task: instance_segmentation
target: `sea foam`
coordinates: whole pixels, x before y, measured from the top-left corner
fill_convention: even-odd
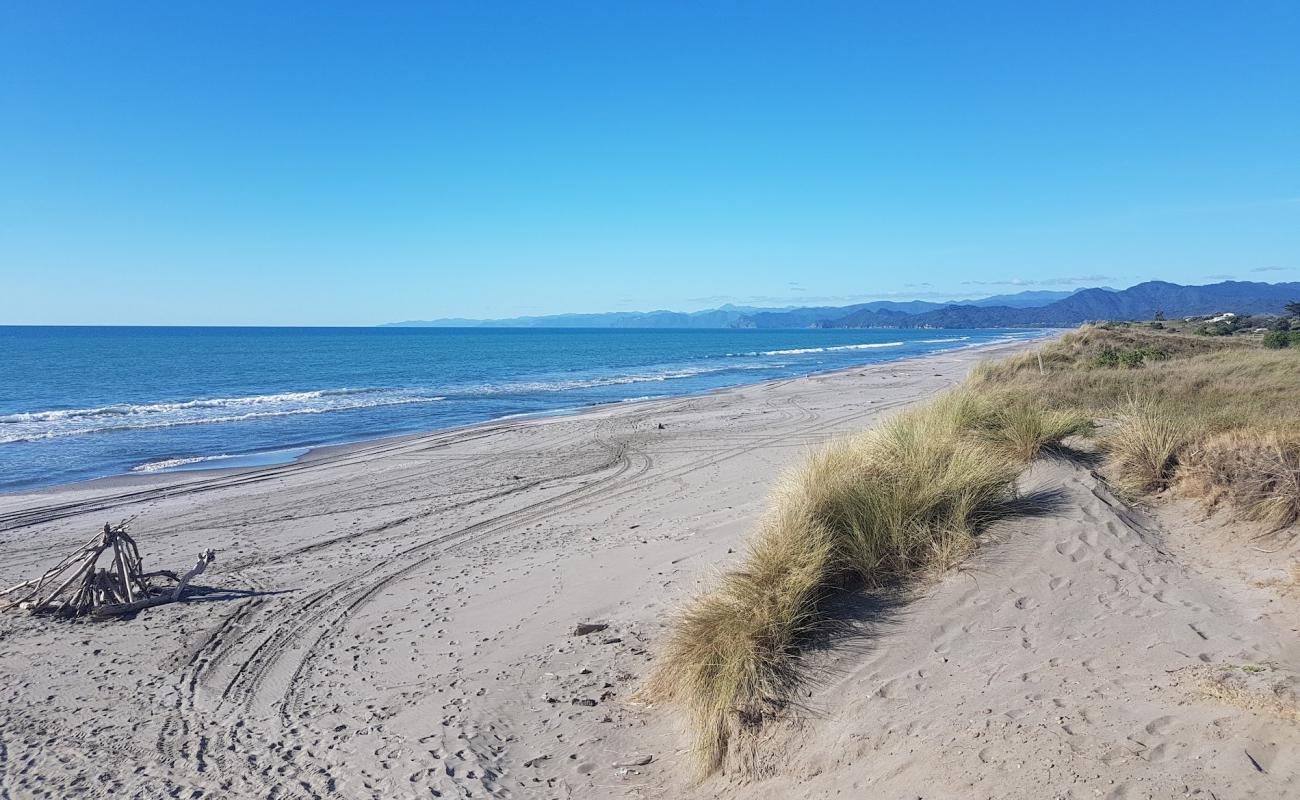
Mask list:
[[[131,404],[127,403],[90,408],[45,410],[0,416],[0,444],[127,430],[238,422],[261,418],[320,413],[395,405],[436,402],[446,397],[402,390],[338,388],[312,391],[279,393],[228,398],[205,398],[171,402]]]

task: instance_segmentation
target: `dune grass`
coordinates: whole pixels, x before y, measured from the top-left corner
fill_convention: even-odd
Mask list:
[[[747,768],[745,738],[788,705],[799,678],[799,647],[826,623],[821,611],[828,592],[848,586],[874,587],[955,564],[973,548],[976,531],[1006,509],[1023,466],[1042,449],[1089,428],[1088,421],[1076,415],[1022,403],[994,403],[985,395],[958,389],[926,407],[894,417],[875,429],[832,443],[783,476],[742,566],[721,576],[715,589],[689,602],[676,624],[645,694],[684,706],[695,736],[694,749],[702,774],[728,763]]]
[[[1300,518],[1300,433],[1234,431],[1210,437],[1188,448],[1181,467],[1180,486],[1184,493],[1200,497],[1211,505],[1225,503],[1236,510],[1241,518],[1262,523],[1270,529],[1279,530],[1295,524]]]
[[[1107,456],[1112,475],[1112,484],[1127,498],[1136,499],[1151,492],[1167,488],[1172,478],[1179,454],[1190,434],[1183,420],[1154,403],[1144,404],[1131,399],[1129,404],[1119,415],[1114,427],[1100,442]]]
[[[721,575],[713,589],[691,600],[678,617],[643,696],[676,704],[687,712],[701,776],[724,766],[752,770],[751,747],[764,724],[790,706],[801,679],[800,649],[827,627],[826,600],[837,590],[888,586],[954,565],[974,548],[979,529],[1007,511],[1026,464],[1067,437],[1093,434],[1098,419],[1107,476],[1132,499],[1174,487],[1212,503],[1226,503],[1243,517],[1281,528],[1300,518],[1300,359],[1294,350],[1265,349],[1259,342],[1233,338],[1208,338],[1138,329],[1085,327],[1032,352],[978,367],[963,386],[923,407],[888,419],[874,429],[829,444],[782,477],[741,565]]]
[[[1300,514],[1300,358],[1295,350],[1265,348],[1260,337],[1203,337],[1130,328],[1085,327],[1041,348],[1044,367],[1040,372],[1037,355],[1030,353],[979,366],[969,381],[975,391],[996,390],[1034,397],[1042,406],[1105,421],[1107,429],[1099,442],[1107,458],[1106,475],[1131,500],[1168,489],[1232,510],[1239,518],[1261,522],[1277,530],[1295,523]],[[1122,354],[1160,352],[1161,356],[1126,367]],[[1121,354],[1117,364],[1107,353]]]

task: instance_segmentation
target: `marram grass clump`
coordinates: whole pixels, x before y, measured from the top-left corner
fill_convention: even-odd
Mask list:
[[[1114,429],[1103,438],[1101,443],[1106,455],[1112,483],[1124,497],[1134,498],[1168,487],[1181,451],[1188,441],[1189,433],[1183,420],[1157,404],[1141,404],[1133,401],[1121,414]]]
[[[747,745],[765,722],[788,706],[800,677],[798,647],[825,626],[824,601],[833,588],[855,585],[873,587],[953,565],[973,549],[977,530],[1005,509],[1025,463],[1041,450],[1089,427],[1081,418],[1024,404],[1009,405],[960,389],[919,410],[900,415],[871,430],[827,445],[782,478],[741,566],[722,575],[715,588],[691,601],[680,615],[646,691],[647,696],[675,703],[686,710],[694,737],[694,750],[702,775],[725,765],[748,769]]]

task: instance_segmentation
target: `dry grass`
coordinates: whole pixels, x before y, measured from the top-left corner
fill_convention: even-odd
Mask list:
[[[832,532],[817,524],[794,475],[786,480],[752,544],[743,568],[723,575],[717,588],[691,602],[681,615],[645,694],[653,698],[678,701],[687,711],[694,736],[694,753],[705,773],[722,764],[730,744],[748,732],[756,732],[766,719],[783,707],[797,681],[796,641],[816,629],[816,607],[831,578],[834,544]]]
[[[1101,442],[1108,459],[1108,475],[1121,492],[1133,498],[1173,487],[1210,505],[1225,503],[1241,517],[1281,528],[1300,520],[1300,374],[1300,360],[1294,350],[1267,350],[1253,339],[1180,335],[1134,328],[1114,330],[1086,327],[1042,348],[1046,374],[1040,374],[1036,355],[1025,354],[977,368],[970,382],[976,390],[993,388],[1035,398],[1047,407],[1114,422]],[[1161,357],[1144,359],[1139,368],[1101,366],[1105,353],[1140,353],[1160,352]]]
[[[1184,680],[1203,696],[1212,698],[1232,706],[1300,723],[1300,702],[1297,697],[1297,676],[1293,673],[1280,671],[1271,666],[1246,664],[1209,666],[1194,669]]]
[[[800,679],[799,648],[827,625],[825,600],[836,587],[878,587],[951,566],[972,550],[978,529],[1006,510],[1024,465],[1068,437],[1091,434],[1094,418],[1107,422],[1101,442],[1109,475],[1123,493],[1136,497],[1176,486],[1276,527],[1294,523],[1300,513],[1300,359],[1294,351],[1266,350],[1252,341],[1188,336],[1135,329],[1107,330],[1089,327],[1061,338],[1033,353],[978,367],[963,387],[865,432],[830,444],[783,477],[742,565],[720,576],[715,588],[689,602],[677,621],[644,694],[685,708],[694,734],[694,750],[702,775],[725,765],[746,769],[747,742],[790,703]]]
[[[956,391],[921,409],[897,416],[872,430],[830,444],[783,477],[742,566],[721,576],[716,588],[690,602],[679,618],[645,694],[685,707],[695,736],[694,751],[702,774],[726,764],[745,769],[746,738],[787,705],[799,680],[798,647],[824,625],[823,602],[829,590],[844,585],[876,586],[955,564],[973,548],[977,529],[1005,509],[1024,464],[1038,452],[1087,427],[1078,417],[1022,404],[1005,406],[973,392]]]
[[[1188,449],[1180,476],[1180,487],[1185,493],[1201,497],[1211,504],[1226,502],[1236,509],[1242,518],[1260,522],[1275,530],[1284,528],[1300,521],[1300,435],[1285,435],[1271,432],[1257,433],[1235,431],[1210,437]]]
[[[1006,398],[998,410],[992,411],[984,423],[985,439],[1013,458],[1026,463],[1036,458],[1044,448],[1053,447],[1071,436],[1088,436],[1094,432],[1095,426],[1091,419],[1079,412],[1056,409],[1044,409],[1017,398]]]
[[[1168,487],[1181,449],[1187,441],[1189,433],[1181,419],[1165,411],[1161,406],[1151,403],[1143,404],[1133,401],[1121,414],[1116,425],[1101,441],[1115,486],[1125,496],[1133,498]]]

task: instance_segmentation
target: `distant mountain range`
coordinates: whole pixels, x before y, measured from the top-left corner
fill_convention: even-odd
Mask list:
[[[1300,300],[1300,284],[1228,281],[1200,286],[1187,286],[1161,281],[1149,281],[1125,289],[1091,288],[1067,291],[1028,291],[952,303],[921,301],[878,301],[839,307],[760,308],[725,305],[719,308],[687,313],[668,311],[568,314],[488,320],[450,319],[388,323],[397,327],[658,328],[846,328],[891,327],[899,328],[1072,327],[1089,321],[1149,319],[1160,311],[1170,318],[1226,312],[1279,315],[1287,302]]]

